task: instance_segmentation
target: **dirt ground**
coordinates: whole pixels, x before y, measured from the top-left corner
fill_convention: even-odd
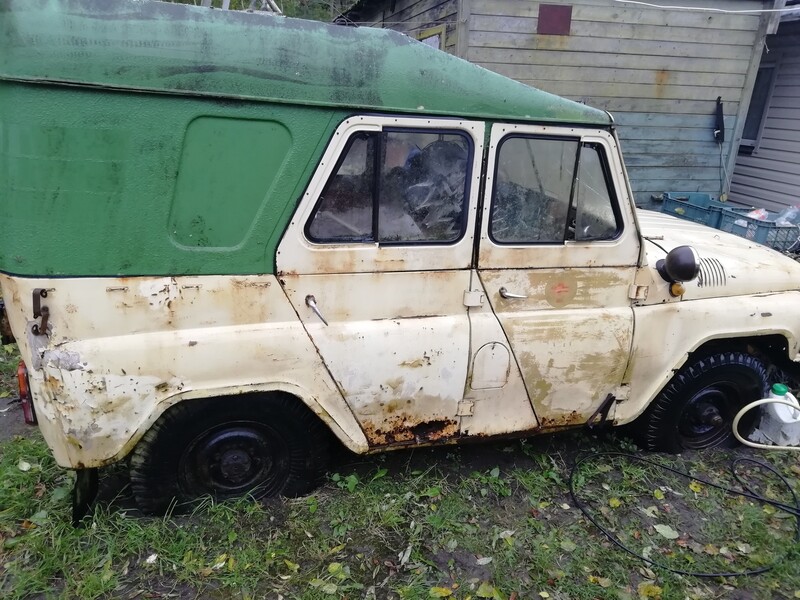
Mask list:
[[[0,443],[8,440],[16,436],[23,436],[38,435],[38,428],[25,424],[21,407],[18,403],[11,404],[7,404],[2,400],[0,400]]]

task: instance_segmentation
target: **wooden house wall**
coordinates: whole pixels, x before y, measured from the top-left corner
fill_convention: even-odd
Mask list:
[[[733,175],[731,190],[731,199],[745,204],[778,211],[790,205],[800,204],[800,22],[782,23],[777,35],[768,37],[769,60],[778,59],[775,83],[767,108],[763,132],[757,149],[750,156],[743,154],[738,156]]]
[[[417,38],[419,33],[431,28],[442,25],[446,26],[443,50],[456,55],[458,33],[457,28],[457,19],[459,4],[459,0],[388,0],[384,2],[364,2],[357,5],[354,10],[357,21],[360,25],[382,26],[405,33],[412,37]]]
[[[541,89],[611,111],[619,125],[622,147],[637,201],[665,191],[697,191],[719,194],[721,187],[720,150],[712,135],[716,97],[723,97],[727,139],[722,149],[725,160],[729,156],[740,103],[749,84],[748,71],[757,59],[753,58],[762,18],[751,15],[668,10],[616,3],[611,0],[546,0],[548,4],[568,4],[572,6],[571,30],[568,36],[536,34],[540,2],[525,0],[467,0],[469,8],[466,58],[485,67]],[[747,0],[714,0],[714,7],[740,10],[764,8],[763,2]],[[682,6],[707,5],[707,0],[684,0]]]

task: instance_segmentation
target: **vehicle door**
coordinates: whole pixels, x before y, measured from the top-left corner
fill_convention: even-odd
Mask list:
[[[492,128],[477,270],[486,296],[505,334],[539,423],[543,428],[586,422],[610,393],[624,401],[628,391],[622,384],[630,353],[633,325],[630,294],[638,262],[639,242],[623,167],[614,136],[603,130],[533,126],[496,125]],[[471,423],[471,432],[481,431],[486,425]]]
[[[458,120],[361,116],[348,119],[338,128],[278,248],[277,262],[281,284],[372,446],[431,442],[459,435],[458,406],[463,397],[469,357],[470,330],[464,293],[470,290],[484,124]]]

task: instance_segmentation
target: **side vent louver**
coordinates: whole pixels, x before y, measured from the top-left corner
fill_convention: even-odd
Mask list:
[[[725,286],[727,282],[727,276],[723,266],[719,260],[711,258],[700,258],[700,273],[698,279],[698,287],[704,287]]]

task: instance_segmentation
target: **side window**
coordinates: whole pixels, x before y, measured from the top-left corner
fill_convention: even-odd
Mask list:
[[[390,244],[425,243],[452,243],[461,238],[465,231],[469,173],[473,151],[469,136],[456,132],[398,130],[355,134],[349,141],[335,171],[323,189],[306,229],[308,240],[318,243],[335,243],[356,242]]]
[[[489,227],[490,237],[499,244],[560,244],[567,240],[584,241],[612,239],[619,233],[619,217],[615,210],[608,172],[601,147],[594,144],[581,144],[578,139],[510,136],[502,141],[498,150],[495,181]]]
[[[579,241],[604,240],[613,239],[619,231],[619,222],[609,190],[609,181],[608,172],[601,149],[597,144],[583,144],[580,153],[575,202],[576,211],[574,231],[574,240]]]

